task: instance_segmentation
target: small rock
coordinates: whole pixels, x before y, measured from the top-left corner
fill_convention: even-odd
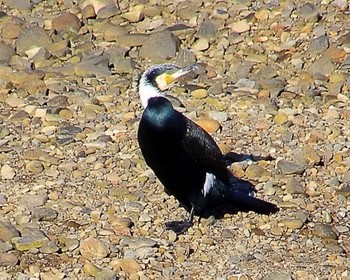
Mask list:
[[[105,2],[110,2],[109,4],[101,8],[96,11],[96,6],[95,9],[97,15],[97,18],[102,19],[106,19],[114,16],[120,13],[119,9],[118,8],[115,4],[114,1],[102,1]],[[101,1],[91,1],[94,3],[103,2]]]
[[[170,58],[174,58],[178,49],[180,43],[178,38],[169,31],[162,31],[150,35],[146,41],[143,44],[139,51],[139,55],[143,58],[147,58],[155,62],[165,62]]]
[[[218,31],[218,29],[215,23],[211,21],[207,20],[206,20],[202,22],[196,34],[197,37],[199,38],[210,39],[215,37]]]
[[[138,249],[144,247],[153,247],[158,243],[154,240],[149,238],[143,237],[126,237],[122,239],[121,238],[120,244],[123,246],[129,246],[129,248],[134,249]]]
[[[81,241],[79,249],[80,249],[80,252],[85,259],[92,260],[101,259],[105,257],[110,253],[109,249],[103,242],[98,239],[93,237],[90,237],[86,239],[82,241]]]
[[[121,17],[128,21],[128,22],[135,23],[140,21],[144,19],[144,15],[141,10],[135,10],[133,11],[127,12],[121,15]]]
[[[4,222],[0,222],[0,240],[1,240],[5,242],[10,242],[12,238],[17,237],[21,236],[20,235],[19,231],[17,230],[15,226],[14,226],[10,223]]]
[[[331,59],[324,55],[321,56],[321,57],[317,59],[309,66],[308,70],[311,74],[315,75],[316,74],[329,75],[334,71],[336,67],[331,60]]]
[[[14,178],[15,174],[15,173],[14,169],[10,166],[6,164],[1,167],[1,171],[0,173],[3,179],[5,179],[10,180]]]
[[[83,269],[84,273],[85,273],[91,276],[96,276],[97,274],[97,273],[101,272],[101,269],[94,265],[88,262],[84,264]]]
[[[286,273],[278,272],[273,272],[269,274],[265,279],[266,280],[291,280],[293,279],[291,275]]]
[[[121,270],[123,271],[130,274],[132,273],[136,273],[143,270],[140,264],[139,265],[135,259],[128,258],[124,258],[126,259],[120,259],[111,261],[109,265],[115,270],[119,268],[123,269]]]
[[[266,176],[270,177],[271,175],[266,169],[261,166],[257,164],[252,164],[248,166],[248,167],[245,171],[246,176],[251,179],[258,179],[262,177]]]
[[[109,269],[105,269],[101,271],[96,274],[95,279],[96,280],[113,280],[117,279],[117,274],[116,272]]]
[[[14,49],[2,42],[0,42],[0,61],[4,61],[8,62],[10,59],[15,53]]]
[[[203,51],[207,50],[209,47],[209,42],[208,40],[204,38],[201,38],[199,39],[193,44],[192,49],[194,52]]]
[[[9,22],[4,24],[2,29],[1,32],[1,36],[5,39],[13,39],[18,38],[18,37],[20,33],[22,28],[20,24],[16,24],[16,23]]]
[[[52,19],[52,27],[56,30],[60,32],[63,31],[67,31],[67,32],[71,31],[78,32],[80,28],[81,24],[79,18],[75,15],[71,13],[67,12],[69,13],[64,13]]]
[[[220,123],[218,121],[211,119],[207,118],[209,119],[203,119],[195,121],[197,124],[209,133],[213,133],[219,130],[221,127]]]
[[[320,238],[325,239],[331,239],[335,240],[337,239],[337,235],[332,226],[328,224],[316,224],[313,230],[313,235]]]
[[[228,117],[228,116],[227,112],[223,111],[223,112],[214,111],[210,111],[208,115],[209,117],[210,118],[215,120],[221,123],[227,121]]]
[[[13,246],[9,243],[5,243],[0,241],[0,252],[7,252],[13,249]]]
[[[288,115],[282,112],[278,112],[280,113],[276,114],[273,120],[275,124],[280,125],[281,125],[287,122],[288,120]]]
[[[320,54],[322,53],[328,48],[329,44],[328,38],[327,35],[323,35],[321,36],[316,38],[311,41],[309,47],[307,51],[307,53],[314,55]]]
[[[310,3],[305,3],[305,4],[300,6],[299,11],[299,15],[305,19],[307,21],[311,21],[316,22],[320,19],[320,15],[317,8],[314,4]]]
[[[290,194],[301,194],[305,193],[305,189],[304,188],[301,184],[300,180],[298,178],[294,177],[287,179],[286,183],[285,188],[286,186],[286,192]]]
[[[55,210],[48,207],[37,207],[32,210],[32,215],[31,215],[33,220],[42,221],[50,221],[56,219],[58,215],[58,212]]]
[[[191,97],[192,96],[198,99],[202,99],[208,96],[208,93],[206,89],[195,89],[197,90],[193,90],[191,93]]]
[[[238,33],[242,33],[246,32],[250,30],[250,26],[246,20],[242,20],[237,22],[236,22],[232,24],[231,30],[234,32]]]
[[[27,171],[28,171],[35,174],[41,174],[39,173],[43,172],[44,168],[43,164],[39,161],[31,161],[27,163],[25,167]]]
[[[46,49],[52,44],[52,40],[50,37],[43,28],[39,27],[29,27],[22,30],[16,42],[16,49],[18,54],[24,56],[26,51],[36,47],[42,47]]]
[[[2,207],[6,204],[7,204],[8,201],[8,197],[4,194],[0,193],[0,207]]]
[[[18,263],[19,259],[17,255],[14,253],[1,253],[0,251],[0,267],[7,266],[14,266]]]
[[[304,224],[302,220],[298,219],[285,219],[280,222],[283,223],[287,228],[292,229],[298,229],[302,228]]]
[[[304,166],[300,165],[290,161],[285,160],[281,160],[277,162],[277,167],[281,172],[284,175],[296,174],[301,175],[305,170]]]
[[[55,241],[52,240],[46,243],[40,248],[40,252],[46,254],[52,254],[56,252],[60,249],[57,245]]]
[[[21,237],[16,237],[12,238],[12,241],[18,251],[27,251],[35,248],[39,248],[49,241],[48,237],[41,231],[39,230],[28,230],[28,232],[24,233],[23,233]]]
[[[29,209],[33,209],[36,207],[42,206],[47,202],[48,198],[49,197],[45,194],[35,194],[33,195],[28,195],[23,198],[23,200],[28,207]]]

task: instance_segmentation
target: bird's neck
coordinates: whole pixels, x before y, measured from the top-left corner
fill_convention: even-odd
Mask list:
[[[139,88],[139,92],[141,103],[144,109],[148,106],[148,102],[150,98],[155,97],[165,97],[165,92],[163,92],[158,89],[151,84],[145,83],[140,83]]]

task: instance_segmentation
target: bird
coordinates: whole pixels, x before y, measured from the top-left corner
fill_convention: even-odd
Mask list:
[[[180,78],[199,68],[197,64],[186,67],[179,67],[173,64],[162,64],[151,66],[143,72],[138,84],[139,95],[143,109],[137,133],[138,143],[146,163],[153,171],[164,187],[166,193],[174,196],[189,213],[188,217],[181,221],[166,222],[166,228],[180,234],[186,232],[193,224],[194,215],[202,216],[209,208],[222,208],[224,204],[264,214],[275,213],[278,209],[275,204],[256,198],[254,187],[250,184],[241,186],[237,184],[237,179],[227,167],[226,160],[214,139],[202,128],[173,107],[172,103],[167,99],[167,94],[173,84]]]

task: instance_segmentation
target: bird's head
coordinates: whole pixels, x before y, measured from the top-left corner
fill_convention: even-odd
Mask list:
[[[155,65],[150,67],[142,74],[138,85],[141,102],[143,107],[146,108],[148,104],[148,100],[153,97],[161,96],[165,96],[165,92],[169,89],[174,82],[181,77],[194,70],[195,65],[190,66],[182,68],[177,66],[173,64],[162,64],[160,65]]]

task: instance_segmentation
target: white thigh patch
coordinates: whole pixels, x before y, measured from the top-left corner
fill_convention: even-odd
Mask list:
[[[203,195],[206,196],[209,192],[213,186],[214,185],[214,181],[216,177],[212,174],[210,173],[206,173],[206,178],[202,191]]]

